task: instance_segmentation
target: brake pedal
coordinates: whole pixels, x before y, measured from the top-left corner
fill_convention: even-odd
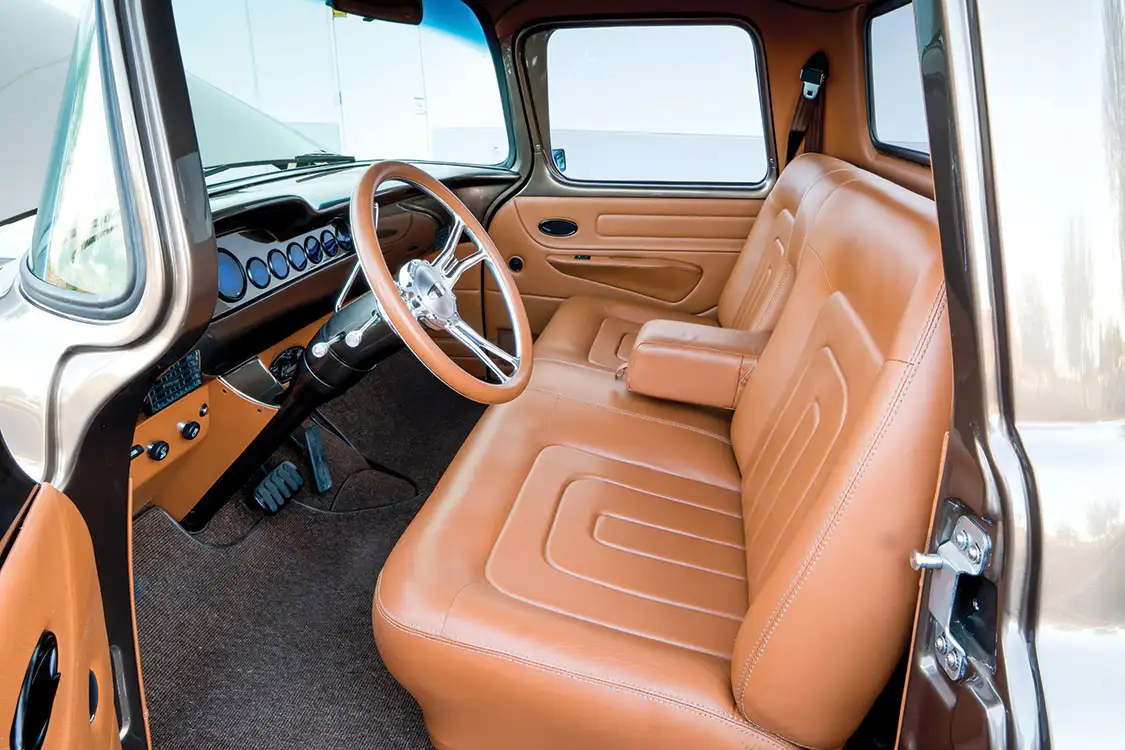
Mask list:
[[[304,481],[296,467],[291,461],[285,461],[267,473],[266,477],[258,483],[253,492],[253,498],[256,505],[268,515],[275,515],[280,511],[284,504],[294,497]]]

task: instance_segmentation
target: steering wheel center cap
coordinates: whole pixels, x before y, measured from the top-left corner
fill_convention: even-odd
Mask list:
[[[432,322],[447,323],[456,318],[457,314],[456,296],[449,284],[449,280],[431,264],[422,260],[414,260],[405,265],[401,275],[406,283],[401,284],[407,293],[407,301],[423,320],[429,318]]]

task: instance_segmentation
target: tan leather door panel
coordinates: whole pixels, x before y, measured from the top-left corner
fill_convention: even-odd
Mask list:
[[[15,717],[15,709],[32,656],[45,633],[53,634],[57,647],[57,689],[51,704],[44,746],[46,750],[101,750],[120,748],[107,633],[92,541],[83,517],[68,498],[47,484],[34,497],[0,570],[0,707],[0,727],[7,745]],[[97,685],[97,707],[91,721],[91,672]]]
[[[564,299],[579,295],[595,295],[660,306],[686,313],[699,314],[714,308],[763,201],[748,199],[574,196],[550,197],[524,195],[513,198],[498,210],[488,230],[504,258],[521,257],[524,269],[513,275],[521,291],[533,332],[539,333]],[[485,314],[490,338],[507,326],[505,309],[495,284],[485,279]],[[539,224],[546,219],[567,219],[577,224],[577,231],[569,237],[551,236],[540,231]]]

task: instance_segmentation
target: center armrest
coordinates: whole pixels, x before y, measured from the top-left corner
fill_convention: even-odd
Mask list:
[[[750,332],[670,320],[655,320],[644,324],[640,331],[625,371],[626,382],[630,391],[657,398],[732,410],[755,368],[759,357],[769,338],[769,333]]]

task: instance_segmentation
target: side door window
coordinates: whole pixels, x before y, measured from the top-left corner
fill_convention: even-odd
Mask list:
[[[549,139],[557,170],[565,179],[584,182],[714,184],[759,184],[765,180],[769,170],[762,102],[758,82],[758,53],[754,37],[743,27],[722,24],[694,25],[658,25],[565,28],[554,31],[547,40]]]
[[[890,10],[875,13],[868,21],[867,36],[867,63],[868,111],[871,139],[877,148],[888,153],[924,163],[929,162],[929,145],[913,7],[910,2]]]

